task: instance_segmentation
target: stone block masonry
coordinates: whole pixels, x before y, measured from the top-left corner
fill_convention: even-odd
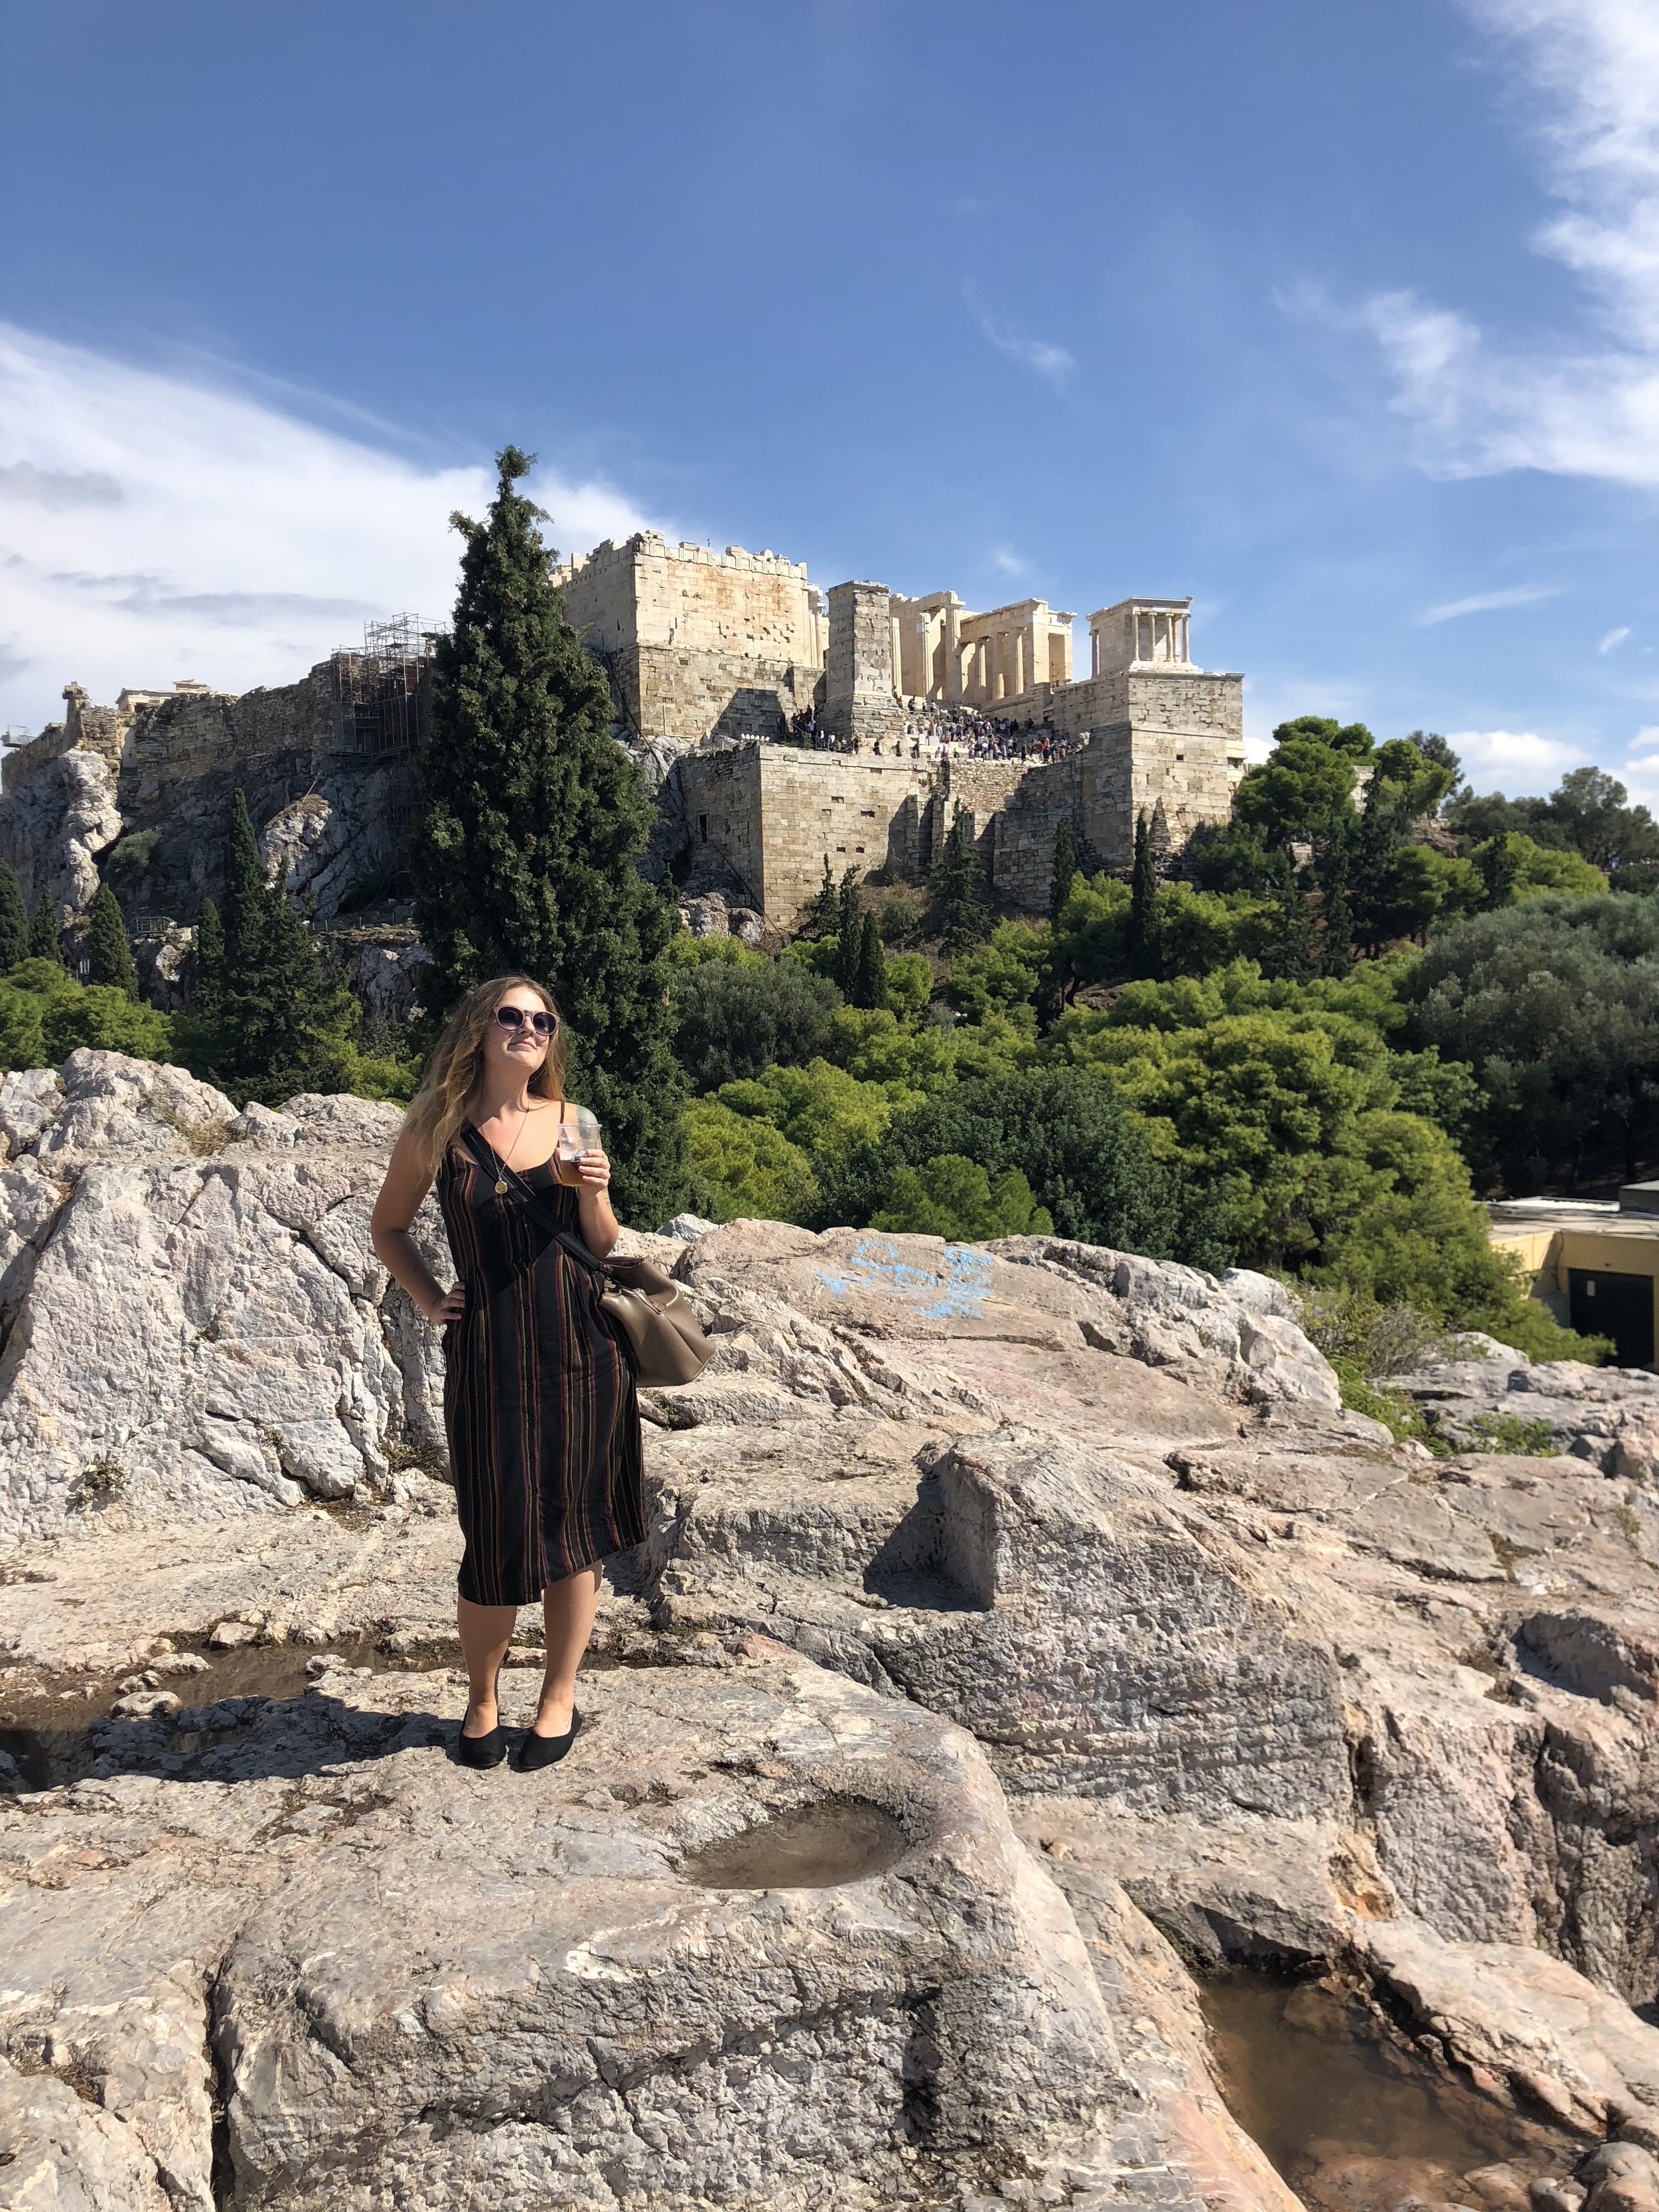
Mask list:
[[[720,553],[687,542],[671,547],[658,532],[641,532],[619,546],[607,540],[589,556],[553,568],[568,618],[609,672],[621,723],[637,739],[775,736],[788,715],[813,704],[826,650],[820,593],[808,583],[805,564],[732,546]]]
[[[829,624],[823,720],[839,739],[866,744],[897,732],[902,720],[895,689],[893,635],[887,587],[870,582],[848,582],[831,587],[829,596]]]
[[[688,754],[677,765],[685,839],[676,872],[689,872],[712,847],[752,905],[776,927],[789,927],[821,884],[825,856],[837,881],[849,866],[865,876],[879,871],[901,880],[925,874],[936,854],[939,790],[936,773],[921,763],[844,754],[814,753],[752,741],[718,750]]]

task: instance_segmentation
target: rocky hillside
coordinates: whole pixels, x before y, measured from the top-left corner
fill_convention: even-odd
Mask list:
[[[437,1344],[368,1253],[366,1224],[396,1116],[338,1097],[244,1113],[179,1071],[88,1053],[0,1085],[0,1492],[11,1795],[0,1815],[7,1936],[0,2039],[0,2201],[27,2206],[326,2208],[1115,2205],[1293,2209],[1295,2199],[1218,2095],[1194,1977],[1226,1965],[1291,1967],[1403,2073],[1464,2102],[1501,2152],[1471,2172],[1311,2151],[1296,2185],[1322,2212],[1389,2212],[1406,2199],[1524,2212],[1648,2212],[1659,2165],[1659,2031],[1638,2014],[1659,1990],[1659,1510],[1636,1443],[1655,1385],[1511,1367],[1417,1380],[1466,1423],[1495,1389],[1538,1404],[1566,1455],[1428,1455],[1349,1413],[1282,1290],[1042,1237],[980,1247],[753,1222],[640,1243],[672,1261],[717,1343],[697,1385],[647,1395],[650,1538],[605,1600],[578,1754],[536,1777],[454,1765],[453,1522],[443,1480]],[[528,1634],[503,1703],[527,1718],[536,1653]]]

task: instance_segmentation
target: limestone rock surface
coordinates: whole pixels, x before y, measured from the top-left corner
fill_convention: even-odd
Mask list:
[[[577,1752],[550,1775],[472,1775],[453,1765],[455,1530],[442,1458],[438,1341],[372,1261],[366,1228],[397,1115],[349,1098],[245,1111],[181,1072],[85,1052],[0,1083],[0,1687],[9,1716],[0,2126],[40,2202],[143,2206],[915,2205],[1204,2203],[1286,2212],[1291,2199],[1219,2100],[1187,1960],[1216,1969],[1290,1962],[1359,2006],[1394,2056],[1561,2148],[1553,2212],[1642,2212],[1659,2118],[1659,1492],[1639,1455],[1653,1379],[1492,1358],[1412,1380],[1464,1443],[1537,1442],[1536,1431],[1451,1425],[1496,1404],[1561,1426],[1562,1455],[1475,1448],[1436,1461],[1351,1412],[1280,1286],[1242,1270],[1221,1279],[1048,1237],[963,1248],[926,1237],[683,1219],[632,1243],[678,1274],[714,1346],[696,1385],[645,1394],[648,1540],[610,1567]],[[697,1852],[798,1814],[863,1835],[870,1863],[820,1887],[794,1856],[753,1886],[697,1881]],[[1327,2212],[1393,2212],[1410,2166],[1328,2152],[1308,2186]],[[526,1615],[503,1682],[510,1715],[527,1712],[540,1627]],[[1480,2212],[1523,2212],[1516,2168],[1468,2185]]]
[[[83,911],[99,886],[98,856],[114,844],[124,826],[116,802],[115,773],[109,761],[99,751],[74,748],[46,760],[25,782],[0,799],[0,855],[16,870],[27,903],[33,908],[43,897],[51,902],[59,919]]]
[[[994,1779],[967,1734],[754,1638],[715,1669],[629,1668],[589,1678],[583,1758],[534,1777],[459,1769],[447,1753],[465,1695],[461,1677],[321,1666],[302,1696],[240,1698],[99,1725],[95,1767],[82,1782],[19,1797],[0,1818],[0,1862],[11,1891],[0,2041],[45,2088],[0,2081],[0,2112],[58,2172],[94,2148],[112,2171],[101,2203],[414,2208],[750,2203],[793,2206],[932,2201],[1060,2161],[1098,2193],[1112,2183],[1110,2128],[1147,2099],[1121,2061],[1090,1956],[1063,1896],[1015,1838]],[[1236,2134],[1216,2106],[1209,2154],[1224,2164]],[[508,1677],[508,1715],[522,1723],[532,1694]],[[100,2117],[82,2120],[64,2081],[80,2085]],[[709,1863],[736,1843],[750,1862]]]
[[[349,1498],[366,1477],[388,1478],[393,1456],[430,1457],[438,1449],[436,1341],[368,1250],[367,1220],[398,1120],[396,1109],[345,1098],[296,1099],[282,1115],[253,1108],[240,1117],[223,1096],[179,1070],[83,1050],[64,1063],[56,1096],[31,1075],[0,1083],[0,1119],[11,1153],[0,1175],[0,1289],[6,1335],[0,1363],[0,1530],[14,1537],[61,1527],[80,1505],[113,1502],[136,1519],[216,1519],[231,1511],[282,1511],[307,1497]],[[437,1260],[439,1231],[424,1216],[420,1228]]]
[[[1435,1431],[1456,1447],[1482,1450],[1511,1445],[1519,1431],[1532,1431],[1526,1449],[1572,1455],[1622,1478],[1648,1483],[1659,1482],[1659,1376],[1643,1370],[1596,1369],[1575,1361],[1538,1363],[1489,1339],[1483,1340],[1484,1355],[1430,1368],[1396,1379]]]

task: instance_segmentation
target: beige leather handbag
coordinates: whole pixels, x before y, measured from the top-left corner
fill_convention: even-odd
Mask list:
[[[616,1328],[639,1386],[660,1388],[687,1384],[702,1375],[712,1350],[680,1285],[647,1259],[612,1257],[601,1261],[561,1225],[541,1196],[492,1153],[483,1139],[469,1125],[460,1140],[476,1164],[498,1183],[504,1181],[517,1199],[574,1260],[603,1282],[597,1303]]]

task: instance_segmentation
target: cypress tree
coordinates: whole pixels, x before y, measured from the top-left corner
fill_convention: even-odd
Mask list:
[[[63,951],[58,927],[51,898],[44,893],[38,902],[30,927],[26,957],[44,958],[59,965],[63,965]]]
[[[1355,954],[1352,913],[1345,890],[1340,886],[1325,889],[1322,903],[1322,927],[1319,962],[1321,972],[1330,978],[1345,979],[1352,973]]]
[[[136,1000],[138,997],[138,978],[118,903],[108,884],[101,883],[89,906],[87,945],[88,964],[87,982],[117,988]]]
[[[866,912],[863,918],[850,1002],[857,1007],[872,1009],[885,1006],[887,1000],[884,952],[875,915]]]
[[[1475,847],[1472,858],[1486,884],[1485,910],[1492,911],[1512,904],[1519,869],[1519,861],[1512,845],[1510,833],[1504,832]]]
[[[0,975],[19,963],[27,957],[30,933],[29,920],[18,878],[10,865],[0,860]]]
[[[823,856],[823,871],[822,883],[804,911],[798,934],[813,941],[836,931],[839,912],[839,902],[827,852]]]
[[[856,892],[860,872],[850,866],[844,872],[836,896],[836,928],[837,941],[833,977],[848,1004],[857,1004],[860,950],[862,939],[862,909]]]
[[[175,1037],[192,1071],[220,1085],[240,1105],[253,1100],[274,1105],[300,1092],[344,1090],[351,1079],[357,1010],[350,991],[324,963],[307,921],[280,884],[267,884],[243,794],[238,790],[232,802],[224,855],[224,920],[210,901],[204,901],[198,921],[195,984],[188,1012],[177,1024]]]
[[[1155,977],[1159,969],[1158,934],[1156,896],[1158,882],[1147,817],[1143,811],[1137,817],[1134,837],[1128,937],[1128,954],[1131,974],[1136,977]]]
[[[223,900],[221,912],[228,977],[250,969],[258,960],[268,883],[243,791],[239,788],[233,796],[225,854]]]
[[[190,1002],[191,1014],[203,1021],[216,1023],[222,1012],[225,975],[225,934],[217,908],[210,899],[202,901],[195,943],[195,975]]]
[[[1352,970],[1355,955],[1353,915],[1348,892],[1350,876],[1349,837],[1338,835],[1331,838],[1316,873],[1321,895],[1322,925],[1319,956],[1320,972],[1327,976],[1340,979],[1347,977]]]
[[[653,812],[635,765],[611,735],[612,708],[606,676],[585,652],[550,582],[538,508],[513,489],[532,463],[510,446],[498,456],[499,488],[484,523],[452,517],[465,544],[452,630],[434,653],[431,711],[418,762],[423,815],[408,843],[417,927],[434,963],[428,1014],[441,1018],[469,988],[501,972],[525,971],[551,989],[570,1028],[572,1093],[598,1114],[613,1162],[620,1210],[649,1225],[673,1212],[684,1194],[683,1079],[672,1052],[665,950],[678,923],[671,901],[637,872]]]
[[[225,1086],[240,1104],[251,1097],[272,1105],[300,1092],[342,1091],[349,1084],[357,1013],[356,1000],[342,980],[325,965],[305,916],[278,883],[262,887],[249,949],[240,953],[228,932],[219,1030],[229,1049],[224,1066]]]
[[[1319,969],[1318,918],[1310,896],[1315,886],[1310,871],[1292,871],[1286,862],[1279,879],[1275,902],[1278,910],[1272,959],[1264,963],[1264,971],[1279,979],[1298,982],[1311,981]]]
[[[935,921],[944,949],[952,956],[972,949],[989,936],[994,916],[984,872],[964,837],[959,817],[952,820],[932,882]]]
[[[1062,817],[1054,832],[1048,915],[1051,924],[1056,924],[1078,870],[1078,859],[1075,838],[1071,820],[1069,815]]]

